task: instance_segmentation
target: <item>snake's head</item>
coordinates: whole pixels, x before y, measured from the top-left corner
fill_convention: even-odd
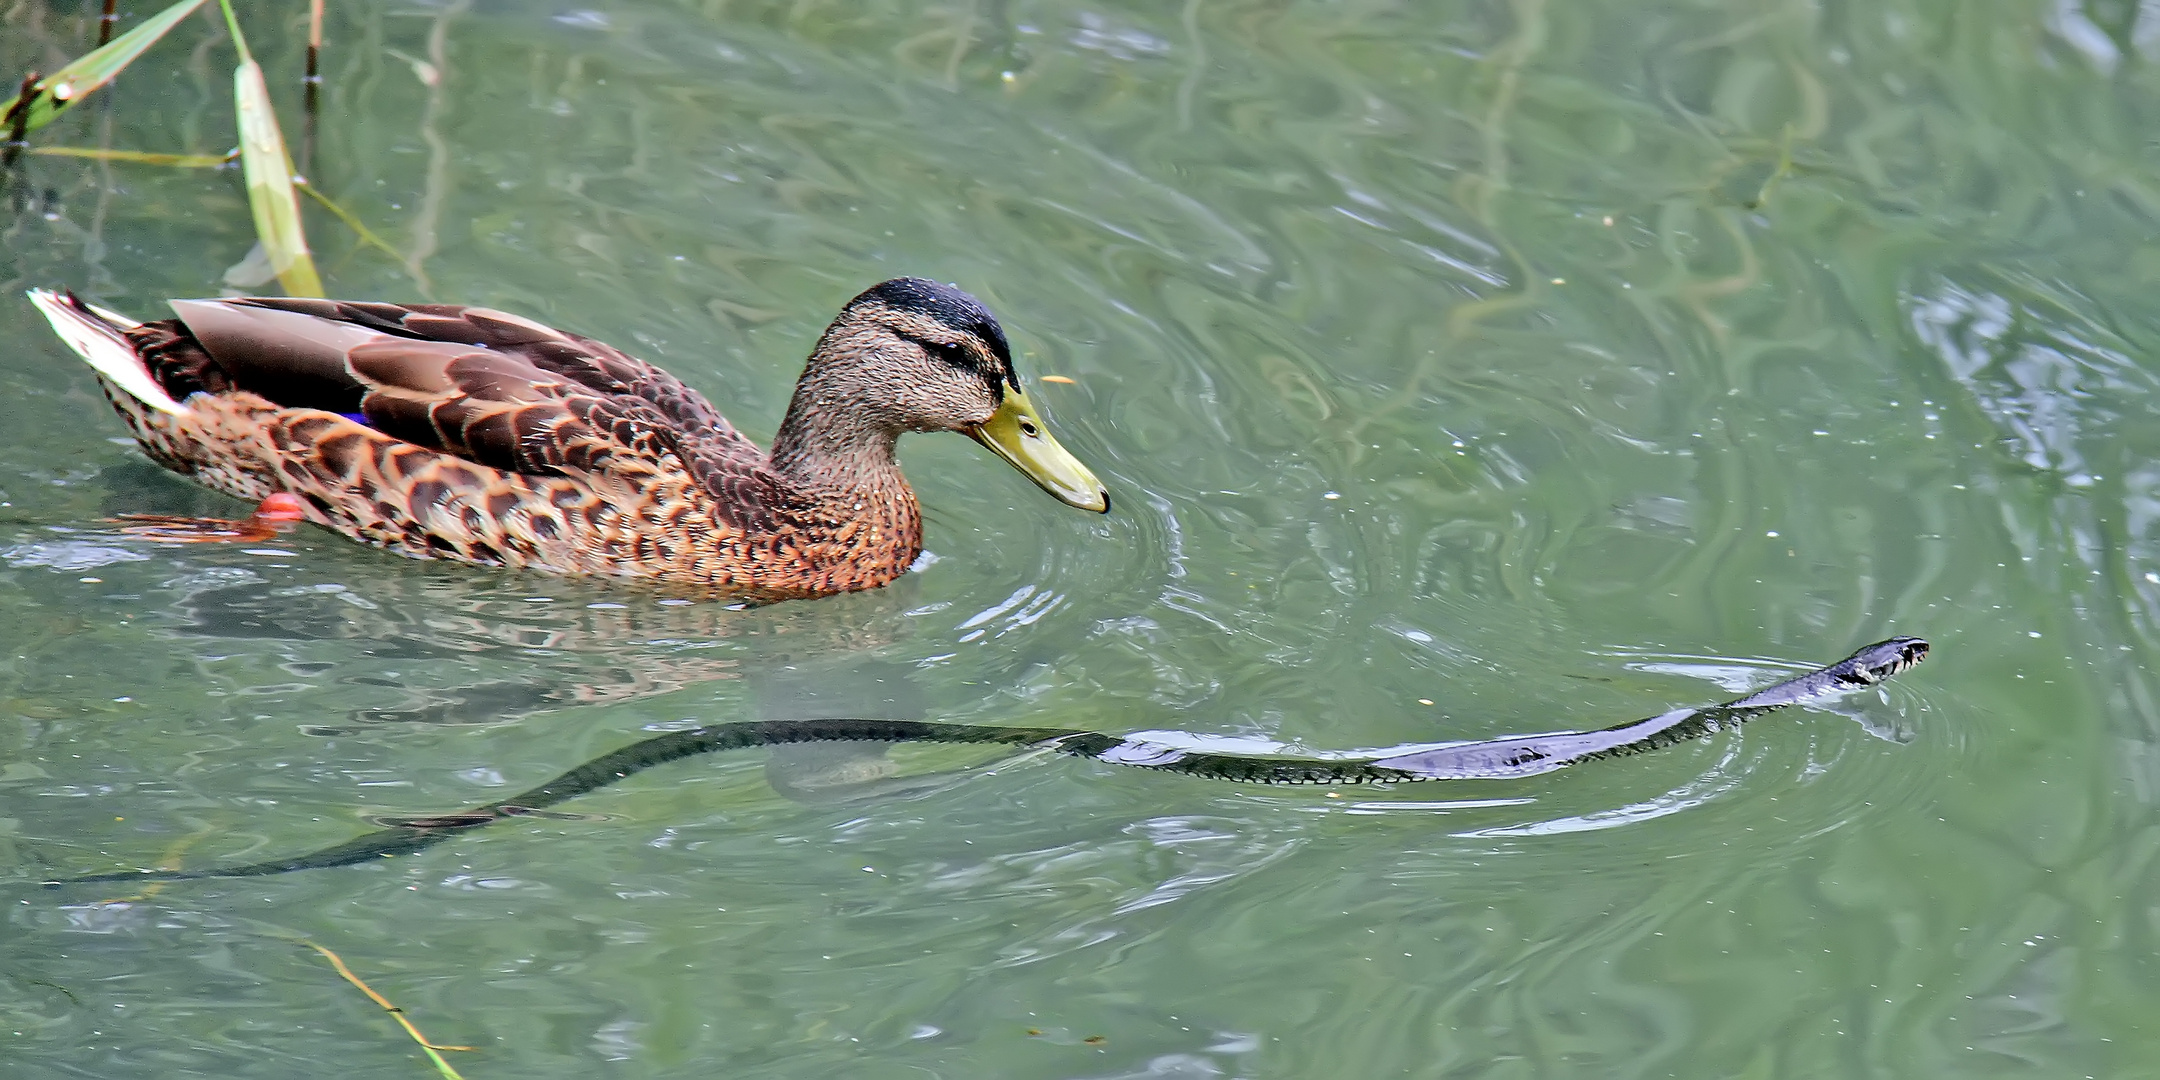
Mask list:
[[[1930,647],[1926,640],[1915,637],[1896,637],[1868,646],[1855,655],[1852,674],[1865,684],[1871,685],[1907,671],[1927,657]]]

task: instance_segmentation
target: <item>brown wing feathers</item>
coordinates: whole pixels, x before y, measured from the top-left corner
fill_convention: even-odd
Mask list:
[[[672,376],[600,342],[566,334],[510,314],[482,308],[345,302],[299,298],[175,302],[180,319],[143,324],[130,332],[154,376],[178,400],[195,391],[248,390],[282,406],[340,413],[403,443],[456,456],[474,464],[533,477],[612,476],[621,498],[635,498],[672,456],[709,495],[717,521],[752,532],[771,531],[798,506],[799,496],[770,472],[763,450],[735,430],[705,399]],[[409,496],[417,510],[446,495],[434,476],[411,478]]]
[[[291,298],[175,302],[181,319],[147,323],[130,332],[160,384],[178,400],[195,391],[249,390],[282,406],[344,413],[402,441],[463,456],[476,463],[531,475],[560,475],[565,468],[596,472],[624,451],[639,458],[674,452],[706,488],[726,503],[778,493],[764,473],[762,450],[734,430],[709,403],[670,375],[606,346],[501,311],[448,305],[402,305]]]

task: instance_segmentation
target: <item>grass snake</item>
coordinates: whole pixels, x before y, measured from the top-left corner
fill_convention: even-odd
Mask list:
[[[1595,759],[1645,752],[1724,730],[1778,708],[1817,701],[1882,682],[1924,660],[1930,646],[1920,638],[1898,637],[1867,646],[1846,659],[1718,705],[1677,710],[1604,729],[1509,736],[1480,741],[1352,751],[1311,758],[1224,753],[1137,736],[1123,737],[1076,729],[959,724],[895,719],[816,719],[725,722],[657,735],[596,758],[530,790],[469,810],[445,815],[381,819],[388,827],[312,853],[228,867],[110,872],[49,881],[45,885],[251,877],[354,864],[423,850],[463,832],[511,817],[534,814],[657,765],[719,751],[797,743],[846,741],[999,744],[1038,748],[1109,763],[1225,780],[1277,784],[1343,784],[1523,778]]]

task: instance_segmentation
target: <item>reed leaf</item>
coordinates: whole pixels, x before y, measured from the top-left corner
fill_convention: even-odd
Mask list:
[[[241,140],[242,169],[257,234],[287,295],[320,297],[324,290],[306,242],[298,207],[291,162],[271,104],[261,68],[249,58],[235,70],[235,94]]]
[[[207,0],[181,0],[151,18],[40,80],[30,96],[13,102],[0,117],[0,127],[13,128],[19,111],[28,110],[22,131],[36,130],[117,76],[131,62],[178,23],[204,4]]]

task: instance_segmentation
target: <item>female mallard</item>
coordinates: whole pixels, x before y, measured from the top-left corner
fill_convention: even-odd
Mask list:
[[[239,498],[298,495],[308,520],[403,554],[573,574],[647,578],[757,599],[805,597],[877,587],[905,572],[921,551],[920,508],[893,455],[902,431],[958,431],[972,436],[1066,504],[1106,513],[1109,496],[1098,480],[1053,439],[1019,387],[1003,329],[982,304],[959,289],[905,277],[874,286],[849,302],[813,350],[769,454],[734,429],[704,398],[667,373],[606,345],[489,308],[283,298],[173,301],[178,318],[142,324],[43,289],[29,294],[62,338],[97,370],[108,397],[147,454],[167,467]]]

